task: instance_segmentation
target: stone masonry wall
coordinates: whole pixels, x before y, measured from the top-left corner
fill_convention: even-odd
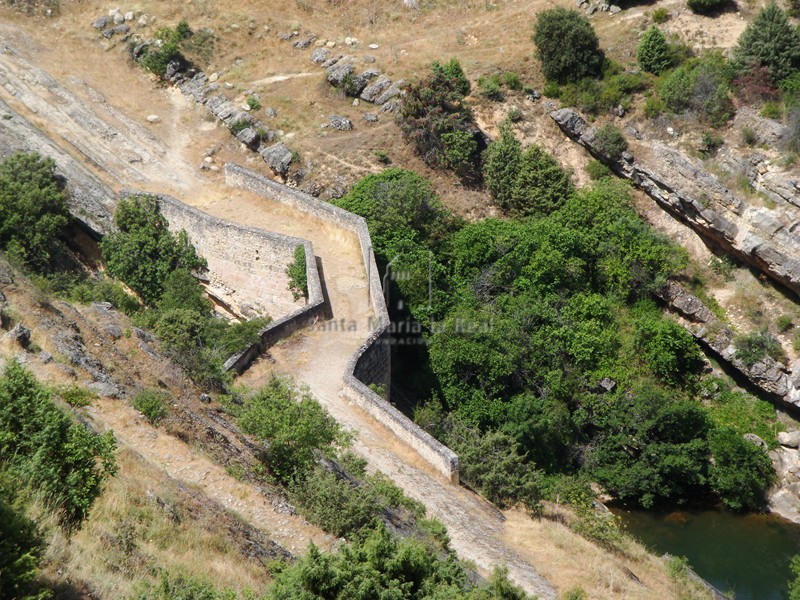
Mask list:
[[[420,428],[386,400],[369,388],[367,384],[380,384],[388,391],[390,380],[390,359],[391,349],[388,331],[390,323],[376,262],[366,221],[361,217],[270,180],[260,175],[228,162],[225,167],[226,181],[229,185],[247,190],[335,225],[353,233],[358,238],[368,279],[369,296],[375,317],[374,330],[355,352],[348,362],[343,378],[345,395],[410,446],[453,483],[458,483],[458,456]]]
[[[209,294],[239,318],[248,319],[261,315],[267,315],[277,320],[305,305],[303,301],[295,301],[288,287],[287,267],[293,260],[296,247],[305,244],[303,240],[229,222],[212,216],[165,195],[152,195],[158,200],[160,213],[167,219],[170,229],[174,232],[185,230],[191,242],[208,263],[208,279],[206,287]],[[122,196],[138,193],[123,191]]]

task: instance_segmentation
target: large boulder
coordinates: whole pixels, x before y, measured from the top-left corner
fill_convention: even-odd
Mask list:
[[[352,75],[355,69],[351,63],[347,62],[341,62],[341,60],[327,69],[327,81],[332,85],[336,87],[342,86],[347,78]]]
[[[385,75],[380,75],[376,80],[370,83],[362,90],[360,95],[361,99],[372,103],[376,102],[377,98],[387,90],[392,84],[391,79]]]
[[[260,150],[260,154],[269,167],[278,175],[285,176],[292,161],[292,153],[281,141],[275,144]]]
[[[778,442],[783,446],[792,448],[796,448],[800,447],[800,430],[796,430],[789,432],[779,432],[777,436]]]
[[[311,57],[312,62],[316,64],[322,64],[330,58],[331,54],[329,50],[323,47],[317,48],[312,52]]]
[[[352,121],[348,118],[337,115],[331,115],[329,123],[332,128],[343,131],[347,131],[352,130],[353,126]]]

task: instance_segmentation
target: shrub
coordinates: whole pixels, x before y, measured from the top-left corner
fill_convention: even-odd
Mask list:
[[[657,24],[662,24],[669,20],[670,16],[669,10],[664,7],[659,7],[654,10],[652,16],[653,22]]]
[[[515,106],[510,109],[507,115],[508,120],[513,123],[517,123],[523,119],[523,113],[519,108]]]
[[[69,527],[75,526],[85,519],[94,501],[101,493],[105,480],[116,473],[116,463],[114,458],[115,442],[111,432],[98,436],[73,421],[53,403],[50,393],[23,367],[15,361],[8,362],[0,380],[0,463],[16,481],[15,489],[28,488],[44,501],[45,505],[57,512],[62,523]]]
[[[730,3],[730,0],[687,0],[687,6],[694,13],[707,15],[715,13],[720,11]]]
[[[560,87],[558,83],[554,81],[547,81],[544,86],[542,92],[545,97],[555,99],[560,97],[561,93]]]
[[[722,126],[732,115],[734,108],[728,94],[729,68],[723,56],[717,53],[712,53],[700,59],[691,59],[662,80],[658,91],[660,96],[670,110],[674,112],[692,111],[701,119],[716,127]]]
[[[136,394],[132,402],[133,407],[138,411],[143,414],[152,425],[156,425],[168,415],[168,403],[169,397],[162,392],[151,390],[145,390]]]
[[[787,331],[793,327],[793,318],[789,315],[780,315],[776,320],[776,326],[779,332],[783,333]]]
[[[653,26],[645,32],[640,41],[637,48],[637,60],[639,65],[642,69],[651,73],[658,74],[667,69],[671,64],[670,49],[662,32],[657,27]]]
[[[611,176],[611,171],[606,165],[599,161],[592,159],[594,160],[590,160],[587,166],[587,173],[592,180],[595,181],[607,177]]]
[[[767,101],[764,105],[761,111],[760,115],[765,118],[773,119],[778,120],[782,118],[783,114],[783,110],[780,104],[777,102]]]
[[[385,165],[391,164],[391,158],[387,154],[387,153],[381,150],[375,150],[374,154],[377,160],[381,163]]]
[[[415,150],[429,166],[436,168],[456,168],[460,176],[466,180],[476,182],[480,180],[480,153],[483,149],[483,139],[474,123],[472,113],[463,103],[465,93],[469,93],[469,85],[457,60],[453,59],[444,65],[434,62],[430,75],[424,80],[412,82],[403,98],[397,120],[406,140],[412,144]]]
[[[503,96],[498,75],[492,77],[483,77],[479,78],[478,83],[483,96],[489,99],[497,101],[503,101]]]
[[[38,566],[43,552],[43,545],[34,522],[29,519],[15,504],[12,482],[2,481],[4,475],[0,472],[0,600],[14,600],[19,598],[27,600],[50,598],[49,594],[39,595],[41,585],[36,584],[39,574]]]
[[[237,420],[243,431],[258,438],[265,445],[263,460],[273,473],[284,483],[305,478],[311,471],[315,462],[315,452],[330,453],[336,445],[344,442],[346,438],[338,424],[307,391],[297,389],[289,380],[273,376],[269,383],[245,401]]]
[[[54,160],[35,154],[15,153],[0,161],[0,249],[5,251],[13,262],[37,271],[48,270],[53,259],[63,252],[61,237],[70,221],[63,181],[56,175]]]
[[[257,111],[261,109],[261,104],[259,100],[254,96],[248,96],[246,102],[248,107],[253,111]]]
[[[627,149],[627,141],[621,131],[609,121],[597,130],[595,140],[595,147],[601,154],[608,158],[616,158]]]
[[[516,139],[509,125],[503,123],[500,128],[500,138],[490,144],[484,154],[484,180],[487,190],[497,205],[507,210],[512,203],[512,195],[522,153],[520,144]]]
[[[785,354],[779,342],[776,338],[766,331],[745,335],[738,337],[735,341],[736,353],[736,357],[742,361],[747,367],[752,367],[754,364],[768,356],[777,361],[786,361]]]
[[[742,72],[755,66],[766,67],[769,71],[773,83],[777,83],[794,74],[800,66],[800,35],[790,23],[785,12],[774,3],[770,1],[747,26],[733,51],[733,63],[738,71]]]
[[[740,131],[740,136],[742,143],[748,146],[754,146],[758,140],[758,137],[756,133],[752,128],[748,127],[743,127]]]
[[[574,187],[571,180],[571,173],[563,169],[556,159],[540,146],[533,144],[522,153],[518,165],[518,169],[511,192],[510,202],[508,206],[509,211],[517,215],[548,214],[560,207],[574,192]]]
[[[723,256],[722,258],[712,257],[709,263],[709,266],[714,273],[722,276],[725,281],[732,281],[734,272],[736,268],[736,264],[727,256]]]
[[[724,142],[723,138],[719,135],[709,132],[703,132],[701,140],[701,145],[698,151],[703,159],[715,156],[717,152]]]
[[[502,77],[502,82],[507,88],[515,91],[519,91],[523,89],[523,85],[521,80],[519,76],[516,72],[505,72]]]
[[[752,66],[736,77],[733,81],[733,85],[737,95],[749,104],[755,104],[767,101],[776,101],[779,97],[779,91],[772,83],[769,68],[761,66]]]
[[[580,587],[577,587],[566,590],[562,596],[562,600],[587,600],[588,596],[584,589]]]
[[[295,248],[293,261],[287,266],[286,273],[289,278],[289,288],[292,293],[294,299],[297,300],[302,297],[308,299],[308,293],[305,246],[300,245]]]
[[[537,48],[538,57],[542,64],[543,73],[547,79],[561,83],[580,80],[585,77],[595,77],[601,73],[604,57],[597,37],[588,19],[576,11],[558,7],[538,13],[534,27],[533,40]]]
[[[744,438],[741,434],[728,426],[714,430],[709,437],[709,447],[714,459],[709,470],[711,486],[720,497],[725,505],[734,510],[762,510],[765,504],[767,491],[775,477],[771,461],[763,450]]]
[[[659,96],[655,95],[651,95],[645,100],[644,111],[645,116],[652,119],[658,116],[664,112],[666,108],[665,104]]]
[[[93,400],[97,398],[97,394],[87,388],[76,385],[64,385],[56,388],[55,393],[71,406],[78,408],[89,406]]]
[[[789,582],[789,600],[800,600],[800,555],[796,555],[791,559],[790,567],[794,578]]]
[[[163,293],[166,280],[170,273],[179,268],[190,270],[205,267],[205,261],[198,256],[184,231],[174,234],[169,231],[166,219],[160,214],[156,200],[148,196],[134,196],[123,200],[118,204],[115,215],[115,223],[119,230],[106,236],[100,244],[103,259],[109,273],[125,282],[149,305],[155,305]]]

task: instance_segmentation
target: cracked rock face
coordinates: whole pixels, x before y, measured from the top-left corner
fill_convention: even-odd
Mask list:
[[[770,171],[758,154],[746,159],[739,156],[727,156],[720,162],[724,169],[726,164],[752,178],[755,186],[777,202],[775,208],[751,205],[727,187],[699,163],[662,144],[653,143],[647,158],[608,159],[598,152],[595,141],[595,130],[573,109],[561,109],[550,113],[551,117],[566,135],[587,149],[593,155],[610,166],[617,174],[630,180],[654,199],[663,209],[698,233],[710,247],[719,249],[756,268],[800,296],[800,189],[797,182],[787,179],[785,175]]]

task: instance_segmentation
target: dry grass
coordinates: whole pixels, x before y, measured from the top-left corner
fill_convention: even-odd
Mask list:
[[[155,567],[170,571],[183,573],[211,581],[218,587],[262,592],[270,580],[263,566],[243,556],[239,548],[232,540],[224,520],[212,519],[197,510],[196,504],[169,479],[128,450],[122,450],[117,454],[121,473],[110,481],[107,488],[95,505],[88,520],[78,532],[68,538],[57,528],[50,528],[45,574],[61,581],[79,582],[99,598],[122,598],[133,594],[139,582],[154,580]]]

